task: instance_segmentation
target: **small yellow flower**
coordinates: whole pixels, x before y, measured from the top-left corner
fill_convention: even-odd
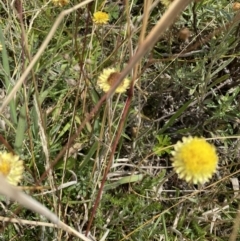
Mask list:
[[[173,165],[174,169],[181,179],[185,179],[187,182],[191,182],[195,184],[202,184],[209,180],[212,176],[215,171],[216,171],[218,163],[218,158],[215,147],[207,142],[204,138],[192,137],[183,137],[182,142],[178,141],[172,152],[173,158],[172,157]]]
[[[240,3],[238,2],[234,2],[232,6],[232,8],[235,12],[236,11],[240,10]]]
[[[0,46],[0,51],[2,51],[3,47],[1,43]]]
[[[106,24],[109,20],[109,15],[107,13],[100,11],[96,12],[93,14],[93,22],[96,24]]]
[[[69,0],[52,0],[53,4],[56,6],[62,7],[68,4],[69,4]]]
[[[118,73],[114,68],[107,68],[106,70],[105,68],[99,77],[97,83],[101,89],[105,92],[109,91],[109,90],[118,78],[120,75],[119,71]],[[126,78],[125,78],[117,88],[116,91],[116,93],[122,93],[126,91],[129,86],[130,82],[130,80]]]
[[[23,174],[24,167],[23,166],[23,161],[18,159],[20,158],[19,157],[10,153],[3,152],[5,153],[0,152],[0,174],[1,174],[6,178],[9,183],[16,186],[21,179]]]

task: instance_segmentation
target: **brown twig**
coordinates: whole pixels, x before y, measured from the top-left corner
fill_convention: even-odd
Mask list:
[[[119,124],[117,133],[114,141],[111,147],[111,151],[108,164],[106,168],[105,169],[104,173],[95,203],[94,204],[91,214],[87,227],[86,232],[86,236],[87,236],[89,232],[98,207],[100,202],[100,200],[103,190],[107,177],[107,176],[112,165],[113,160],[115,152],[121,136],[124,126],[125,121],[129,112],[129,110],[131,103],[134,91],[134,83],[136,78],[138,66],[136,64],[134,74],[129,91],[128,90],[128,95],[121,119]],[[143,20],[144,26],[142,29],[141,35],[139,41],[139,45],[143,42],[146,30],[149,11],[149,7],[151,2],[149,1],[150,2],[145,2],[144,8],[145,16]],[[126,4],[126,9],[128,9],[128,4]]]
[[[129,112],[129,109],[130,107],[133,94],[133,85],[132,85],[128,93],[128,97],[126,101],[125,107],[121,118],[116,136],[116,137],[113,143],[109,159],[107,166],[105,169],[103,177],[101,183],[100,189],[99,189],[97,197],[92,210],[90,219],[87,226],[86,233],[85,232],[86,236],[87,236],[90,230],[92,222],[99,204],[101,196],[105,182],[106,182],[107,176],[112,165],[113,160],[114,156],[119,140],[121,136],[125,121]]]
[[[12,147],[11,146],[4,137],[0,134],[0,141],[8,150],[8,151],[13,153],[14,155],[14,151]]]

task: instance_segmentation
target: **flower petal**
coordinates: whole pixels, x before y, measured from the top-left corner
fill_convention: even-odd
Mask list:
[[[201,183],[202,184],[208,181],[216,170],[218,163],[218,158],[215,147],[209,143],[203,138],[194,137],[183,137],[182,142],[178,142],[175,146],[174,151],[172,151],[173,159],[172,157],[173,165],[174,169],[181,179],[185,179],[187,182],[191,182],[195,184]]]

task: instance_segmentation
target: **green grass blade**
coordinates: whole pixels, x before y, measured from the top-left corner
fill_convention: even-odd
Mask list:
[[[4,71],[4,78],[5,86],[7,91],[7,95],[12,89],[12,87],[10,79],[10,74],[9,61],[8,56],[4,39],[3,33],[1,27],[0,28],[0,43],[2,46],[2,63]],[[10,113],[11,119],[14,125],[16,126],[17,122],[17,118],[16,107],[15,101],[12,99],[10,102]]]
[[[173,125],[173,124],[176,120],[188,107],[193,100],[190,100],[184,104],[169,120],[163,127],[158,134],[160,135],[160,134],[164,133],[166,129],[172,125]]]
[[[18,122],[16,133],[15,144],[14,143],[14,148],[16,152],[17,153],[21,153],[22,146],[25,134],[27,123],[26,118],[26,109],[25,105],[21,107]]]

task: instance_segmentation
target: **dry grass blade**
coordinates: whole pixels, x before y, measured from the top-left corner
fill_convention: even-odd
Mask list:
[[[24,225],[42,226],[49,227],[53,227],[58,228],[58,226],[56,224],[44,222],[34,221],[19,219],[6,217],[0,216],[0,221],[4,222],[17,223]]]
[[[29,196],[20,191],[16,188],[8,183],[3,176],[0,176],[1,185],[0,188],[0,193],[11,199],[16,201],[27,208],[31,209],[31,210],[43,215],[53,222],[54,224],[58,224],[59,222],[59,220],[57,216],[51,212],[45,207],[35,200]]]
[[[16,201],[25,207],[44,216],[50,220],[51,222],[55,224],[60,228],[66,231],[71,233],[85,241],[91,241],[83,235],[65,224],[59,220],[57,216],[44,206],[35,200],[31,197],[20,191],[13,186],[8,183],[3,176],[0,175],[0,180],[1,184],[0,189],[0,193],[4,195],[12,200]]]
[[[235,220],[234,219],[234,224],[232,232],[230,236],[229,241],[236,241],[238,236],[240,224],[240,206],[239,204],[237,214]]]

